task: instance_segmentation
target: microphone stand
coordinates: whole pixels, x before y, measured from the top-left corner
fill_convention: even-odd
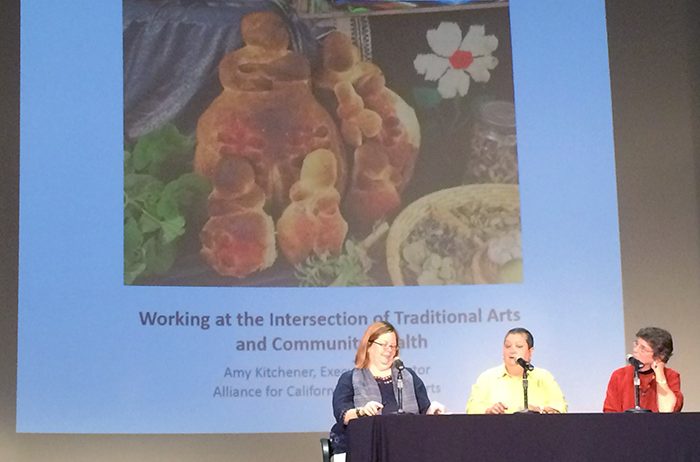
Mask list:
[[[634,413],[646,413],[653,412],[648,409],[642,408],[640,405],[640,379],[638,371],[638,367],[633,366],[634,372],[633,385],[634,383],[634,396],[635,404],[633,408],[625,410],[625,412]]]
[[[522,379],[523,391],[523,395],[524,409],[517,412],[524,414],[536,414],[536,412],[529,410],[528,397],[528,372],[527,368],[523,368],[523,375]]]
[[[397,377],[397,401],[398,407],[397,414],[404,414],[405,412],[403,408],[403,389],[404,385],[403,381],[402,368],[398,368]]]

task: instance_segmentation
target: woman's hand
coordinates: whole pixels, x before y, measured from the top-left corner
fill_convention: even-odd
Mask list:
[[[432,401],[426,413],[428,415],[435,415],[442,414],[446,413],[446,406],[436,401]]]
[[[560,411],[556,409],[549,406],[546,406],[542,407],[530,405],[528,410],[542,414],[558,414],[561,412]]]
[[[344,424],[346,425],[350,422],[348,421],[358,418],[366,416],[372,416],[380,414],[383,407],[381,403],[375,401],[371,401],[363,406],[348,410],[345,414],[344,420]]]
[[[657,384],[666,384],[665,369],[665,362],[658,360],[654,360],[652,364],[652,369],[654,372]]]
[[[372,416],[381,414],[381,409],[382,411],[383,405],[376,401],[370,401],[361,408],[364,414],[368,416]]]
[[[485,410],[485,414],[503,414],[508,409],[507,406],[500,402],[497,402],[490,407]]]

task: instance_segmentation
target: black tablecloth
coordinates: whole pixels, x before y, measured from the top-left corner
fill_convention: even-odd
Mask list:
[[[473,461],[598,461],[602,460],[631,461],[700,461],[700,413],[664,414],[622,414],[504,415],[500,416],[480,415],[446,415],[442,416],[392,415],[355,419],[348,426],[350,449],[348,455],[348,462]]]

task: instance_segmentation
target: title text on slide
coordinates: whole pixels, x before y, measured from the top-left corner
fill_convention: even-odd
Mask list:
[[[362,314],[356,315],[343,311],[328,315],[296,315],[288,313],[270,313],[266,316],[245,311],[237,314],[226,313],[213,315],[207,314],[194,314],[187,311],[178,310],[168,314],[157,311],[139,311],[139,322],[144,327],[193,327],[205,330],[215,327],[262,327],[267,325],[274,327],[355,326],[365,326],[370,324],[370,317]],[[428,309],[415,313],[402,310],[387,310],[372,317],[372,321],[388,321],[398,325],[464,324],[472,323],[520,321],[520,312],[512,309],[485,309],[479,308],[471,312]]]

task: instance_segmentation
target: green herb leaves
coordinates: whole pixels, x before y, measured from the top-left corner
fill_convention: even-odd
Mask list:
[[[372,286],[377,284],[374,278],[370,275],[373,263],[372,259],[368,254],[369,250],[385,235],[389,227],[387,223],[383,221],[374,225],[373,231],[359,243],[351,239],[346,239],[342,252],[336,256],[332,255],[310,256],[303,262],[295,266],[295,275],[301,286]]]
[[[295,275],[299,281],[301,286],[369,286],[377,284],[368,274],[373,263],[363,247],[348,239],[345,243],[343,251],[337,256],[325,255],[308,257],[305,262],[295,266]]]
[[[193,229],[192,224],[201,224],[206,212],[206,200],[211,190],[208,180],[191,172],[194,143],[192,139],[183,135],[172,125],[168,124],[160,129],[143,136],[136,143],[130,152],[125,150],[124,175],[124,275],[126,284],[132,284],[140,278],[167,272],[172,266],[177,256],[178,244],[187,231]]]

